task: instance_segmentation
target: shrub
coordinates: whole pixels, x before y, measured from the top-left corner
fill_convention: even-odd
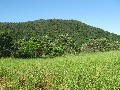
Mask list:
[[[20,40],[14,44],[14,48],[13,55],[15,57],[27,58],[36,57],[35,54],[36,52],[35,51],[37,44],[34,40],[34,38],[31,38],[31,39],[27,41],[23,39],[21,40]]]
[[[0,36],[0,57],[7,57],[11,56],[11,52],[13,44],[13,39],[11,35],[7,32],[3,32],[5,33],[1,33]]]
[[[59,47],[60,49],[62,46],[62,50],[63,49],[65,53],[69,53],[74,54],[77,52],[76,45],[77,44],[73,41],[72,37],[71,37],[67,34],[62,34],[58,36],[55,40],[55,42]]]
[[[12,55],[13,55],[13,57],[23,58],[27,58],[42,57],[48,57],[59,56],[63,54],[64,54],[63,46],[62,48],[61,46],[56,44],[56,43],[52,41],[52,39],[47,36],[43,36],[45,37],[37,38],[33,37],[28,40],[23,40],[25,39],[20,40],[14,44],[14,51]]]
[[[109,41],[105,38],[101,39],[92,39],[90,40],[86,43],[82,45],[81,50],[83,52],[90,52],[103,51],[117,50],[118,50],[120,46],[120,44],[117,42],[111,42]]]

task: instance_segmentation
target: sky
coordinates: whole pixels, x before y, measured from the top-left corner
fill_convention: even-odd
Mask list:
[[[71,19],[81,21],[89,25],[93,26],[98,27],[107,31],[120,35],[120,0],[0,0],[0,22],[23,22],[36,20],[41,19],[69,19],[67,20]]]

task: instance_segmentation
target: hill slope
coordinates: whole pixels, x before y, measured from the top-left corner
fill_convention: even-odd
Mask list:
[[[94,27],[86,24],[79,21],[73,20],[68,20],[56,19],[42,20],[43,19],[39,20],[26,22],[16,23],[0,23],[0,31],[12,31],[12,33],[11,33],[14,37],[15,39],[26,38],[35,37],[33,36],[38,37],[42,35],[47,35],[53,38],[56,37],[61,34],[68,34],[77,42],[83,43],[87,41],[85,40],[100,38],[105,38],[109,40],[120,41],[120,36],[116,35],[117,34],[110,33],[99,28]]]
[[[54,19],[50,19],[48,20],[39,20],[26,22],[16,23],[0,23],[0,33],[1,31],[0,38],[0,57],[10,56],[14,57],[27,58],[40,57],[59,56],[68,53],[77,54],[75,53],[86,52],[107,51],[112,50],[116,50],[120,49],[120,36],[116,34],[111,33],[103,30],[99,28],[94,27],[86,24],[79,21],[73,20],[68,20]]]

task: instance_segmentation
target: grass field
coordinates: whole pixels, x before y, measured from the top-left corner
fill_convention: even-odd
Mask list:
[[[98,53],[88,54],[80,54],[76,56],[72,55],[68,55],[60,57],[55,58],[41,59],[21,59],[5,58],[1,58],[0,61],[0,90],[120,90],[120,52],[118,51],[113,51],[109,52]]]

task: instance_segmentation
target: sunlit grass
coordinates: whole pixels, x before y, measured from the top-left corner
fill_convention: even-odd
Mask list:
[[[44,59],[21,59],[5,58],[1,58],[0,61],[0,90],[47,90],[119,90],[120,88],[120,52],[118,51],[114,51],[110,52],[96,53],[90,54],[86,54],[84,53],[76,56],[72,55],[68,55],[60,57]]]

